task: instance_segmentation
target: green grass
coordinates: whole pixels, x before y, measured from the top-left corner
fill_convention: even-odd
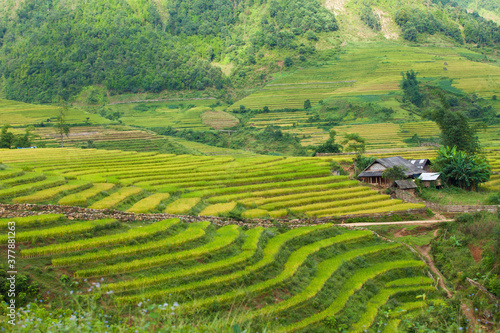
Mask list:
[[[440,189],[427,188],[423,188],[420,197],[427,201],[435,202],[444,205],[482,205],[486,204],[486,200],[492,193],[481,189],[477,192],[463,190],[459,188],[453,187],[445,187]]]

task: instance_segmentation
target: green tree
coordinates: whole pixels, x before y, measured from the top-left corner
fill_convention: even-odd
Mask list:
[[[31,147],[32,143],[32,139],[39,136],[35,134],[34,133],[35,128],[32,126],[28,126],[25,130],[25,134],[23,135],[18,135],[16,138],[15,143],[15,147]]]
[[[8,124],[5,124],[2,128],[1,134],[0,137],[0,148],[6,148],[10,149],[13,145],[15,140],[15,137],[13,133],[9,132],[9,128],[12,127]]]
[[[310,109],[311,107],[311,103],[309,99],[308,99],[304,101],[304,109]]]
[[[284,62],[284,66],[287,67],[287,68],[292,66],[293,65],[293,61],[292,58],[288,57],[285,57]]]
[[[62,147],[64,147],[64,144],[63,139],[64,135],[68,136],[70,131],[70,127],[66,120],[66,116],[68,108],[68,106],[66,102],[61,99],[60,102],[61,105],[59,109],[59,114],[56,119],[56,121],[54,125],[55,132],[60,136],[61,146]]]
[[[430,118],[437,123],[441,131],[441,141],[443,146],[454,147],[454,146],[460,151],[464,151],[469,154],[477,154],[481,148],[477,134],[478,128],[471,125],[467,116],[462,111],[454,111],[450,109],[449,105],[442,95],[441,98],[443,107],[435,111],[429,113]]]
[[[420,91],[417,78],[417,73],[411,70],[405,73],[401,72],[402,78],[400,85],[403,91],[403,99],[406,103],[408,101],[410,102],[418,107],[422,106],[424,99],[424,95]]]
[[[405,166],[399,165],[393,166],[395,167],[385,169],[382,174],[382,178],[393,180],[393,181],[398,180],[404,179],[406,178],[406,174],[404,173],[408,170]]]
[[[441,172],[446,182],[451,185],[457,186],[463,189],[470,190],[477,190],[478,184],[486,182],[490,179],[491,169],[485,158],[462,151],[458,150],[456,146],[452,148],[448,147],[443,147],[438,151],[438,155],[435,160],[433,166],[437,171]]]
[[[355,133],[345,133],[344,135],[344,139],[342,140],[342,144],[344,147],[344,151],[349,152],[355,152],[358,156],[366,151],[366,142],[359,134]]]
[[[313,156],[314,156],[318,153],[338,153],[342,151],[342,146],[336,143],[335,142],[336,131],[332,130],[331,130],[329,134],[329,138],[324,144],[317,147]]]

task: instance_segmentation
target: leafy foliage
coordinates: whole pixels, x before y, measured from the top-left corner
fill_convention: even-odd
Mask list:
[[[91,0],[84,3],[75,2],[71,7],[47,1],[28,0],[19,5],[16,18],[5,20],[7,38],[3,39],[3,46],[0,52],[0,73],[4,76],[6,83],[4,91],[6,98],[34,102],[53,102],[58,94],[65,99],[78,93],[83,87],[91,85],[103,85],[112,93],[152,91],[157,92],[166,89],[204,89],[208,87],[222,88],[224,81],[221,70],[212,66],[205,60],[200,59],[191,43],[154,29],[155,19],[151,19],[153,14],[145,15],[145,21],[139,20],[133,9],[124,1],[105,3],[100,0]],[[206,40],[205,47],[211,46],[211,40]],[[150,9],[156,6],[151,2]]]
[[[478,185],[488,181],[491,174],[490,167],[484,158],[474,155],[466,153],[468,152],[457,150],[456,145],[452,148],[447,146],[440,149],[434,163],[436,170],[442,173],[448,183],[464,189],[477,190]]]
[[[359,134],[355,133],[345,133],[344,135],[344,139],[342,140],[342,144],[345,148],[343,149],[347,152],[354,152],[357,154],[361,154],[365,152],[366,148],[366,141]]]
[[[334,130],[331,130],[329,134],[329,139],[323,144],[318,147],[317,148],[314,154],[315,155],[318,153],[338,153],[342,151],[342,146],[339,144],[335,143],[335,139],[336,133]]]
[[[420,91],[417,78],[417,73],[411,70],[405,73],[401,73],[402,76],[401,87],[403,90],[404,96],[403,94],[403,99],[405,102],[407,101],[419,107],[423,105],[424,95]]]
[[[467,116],[461,111],[454,111],[449,108],[449,104],[447,102],[443,102],[443,107],[430,113],[431,119],[437,123],[441,131],[441,141],[444,146],[452,147],[456,146],[456,150],[464,151],[470,154],[474,154],[480,151],[480,144],[477,135],[477,128],[472,126]]]
[[[362,9],[361,14],[361,20],[367,24],[371,29],[378,31],[382,30],[381,29],[380,17],[376,14],[374,13],[372,7],[367,4],[365,4]]]
[[[405,179],[406,177],[405,172],[407,168],[401,165],[397,165],[393,167],[385,169],[382,174],[382,177],[387,179],[394,180],[398,180]]]

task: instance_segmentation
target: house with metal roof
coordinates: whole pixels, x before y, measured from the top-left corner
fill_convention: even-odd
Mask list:
[[[373,162],[358,175],[358,177],[365,182],[371,184],[375,184],[386,185],[392,183],[392,181],[388,179],[384,179],[382,176],[383,172],[387,169],[396,166],[403,166],[405,169],[404,173],[407,178],[416,178],[425,171],[419,168],[405,159],[399,156],[394,156],[396,157],[391,157],[378,159]]]
[[[407,160],[416,167],[425,171],[430,172],[431,170],[431,161],[428,159],[414,159],[410,160]]]
[[[417,178],[420,179],[423,187],[436,187],[438,188],[442,186],[442,184],[441,173],[423,173]]]

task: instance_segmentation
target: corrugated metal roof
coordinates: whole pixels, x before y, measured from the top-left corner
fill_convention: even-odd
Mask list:
[[[405,189],[413,189],[418,187],[413,180],[409,180],[410,179],[406,180],[396,180],[395,182],[399,188],[404,190]]]
[[[426,164],[431,164],[430,160],[428,159],[414,159],[412,160],[408,160],[411,164],[418,168],[423,169]]]
[[[402,166],[406,167],[405,175],[408,176],[418,175],[422,173],[422,169],[419,168],[410,163],[409,161],[399,156],[394,156],[396,157],[391,157],[378,159],[371,164],[360,173],[358,177],[377,177],[382,176],[383,171],[369,171],[371,172],[364,171],[371,167],[374,163],[378,163],[387,168],[391,168],[395,166]]]
[[[442,174],[438,173],[423,173],[417,178],[423,181],[433,181],[437,180],[440,176]]]

